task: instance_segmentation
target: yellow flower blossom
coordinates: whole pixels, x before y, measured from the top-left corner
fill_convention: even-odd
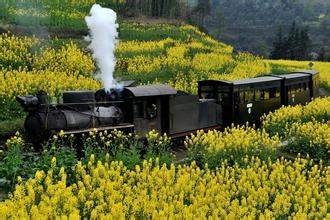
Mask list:
[[[63,167],[58,173],[61,178],[57,179],[52,175],[53,171],[48,171],[46,175],[41,172],[37,173],[35,179],[30,179],[25,183],[20,182],[9,199],[0,203],[0,216],[4,218],[58,218],[96,218],[133,219],[141,218],[172,219],[206,219],[241,218],[252,219],[259,218],[263,219],[276,218],[323,218],[327,217],[327,194],[325,188],[327,167],[314,165],[310,170],[308,161],[299,158],[294,161],[280,159],[275,162],[263,162],[257,158],[250,158],[248,167],[242,168],[238,166],[230,167],[224,163],[215,172],[206,168],[202,170],[193,163],[189,165],[169,166],[171,167],[162,166],[152,161],[144,161],[142,166],[136,166],[135,170],[127,170],[119,161],[100,163],[91,158],[91,165],[87,167],[78,161],[75,170],[75,183],[67,186]]]

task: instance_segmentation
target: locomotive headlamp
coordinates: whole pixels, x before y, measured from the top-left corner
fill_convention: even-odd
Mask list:
[[[35,96],[29,95],[27,96],[17,96],[16,99],[24,109],[24,110],[28,112],[35,111],[39,105],[39,101],[37,97]]]

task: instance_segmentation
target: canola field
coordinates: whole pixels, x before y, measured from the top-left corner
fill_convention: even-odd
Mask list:
[[[1,0],[0,5],[1,9],[0,14],[0,19],[5,21],[6,23],[24,26],[27,27],[40,27],[44,26],[56,28],[62,28],[79,29],[84,28],[84,18],[89,11],[90,7],[95,3],[112,7],[117,8],[126,2],[125,0],[55,0],[57,1],[49,0]]]
[[[67,219],[79,219],[83,218],[98,219],[219,219],[227,218],[232,219],[242,218],[253,219],[257,218],[262,219],[282,218],[299,219],[314,219],[324,218],[327,214],[327,203],[325,187],[327,169],[322,165],[313,165],[302,159],[297,159],[293,162],[282,159],[272,162],[264,162],[257,158],[245,159],[250,165],[244,168],[237,166],[230,167],[225,163],[219,164],[219,168],[215,172],[207,168],[201,169],[195,164],[166,167],[152,161],[144,161],[142,166],[137,165],[134,170],[129,170],[120,162],[96,162],[93,155],[85,167],[80,161],[75,166],[75,179],[73,184],[67,186],[67,175],[62,167],[57,173],[54,168],[57,160],[52,159],[52,166],[47,173],[40,171],[36,172],[35,177],[30,179],[24,184],[20,179],[10,200],[0,203],[0,213],[3,218],[34,219],[54,218]]]
[[[197,81],[203,79],[211,79],[234,80],[276,73],[284,73],[297,70],[307,69],[309,62],[295,61],[283,61],[265,60],[247,53],[233,53],[233,48],[213,39],[191,26],[174,26],[168,25],[148,26],[124,23],[120,35],[120,41],[116,52],[117,62],[114,76],[119,80],[132,79],[142,83],[166,83],[178,89],[193,93],[197,93]],[[0,53],[0,75],[1,79],[0,88],[0,98],[11,98],[15,96],[29,93],[33,94],[42,89],[52,96],[60,96],[62,90],[77,89],[98,89],[102,85],[91,77],[96,69],[90,53],[73,42],[65,43],[57,43],[53,41],[31,37],[21,37],[3,33],[0,37],[0,44],[3,49]],[[330,62],[314,62],[313,68],[319,70],[321,75],[321,86],[329,91]]]
[[[329,172],[329,141],[330,127],[325,121],[329,120],[330,99],[325,99],[317,99],[305,106],[286,107],[266,116],[264,120],[265,128],[260,130],[249,127],[231,127],[222,132],[218,131],[201,132],[186,138],[185,144],[189,151],[186,163],[177,164],[161,156],[168,153],[170,138],[159,135],[153,131],[147,135],[147,147],[149,158],[135,153],[137,142],[133,134],[125,135],[117,130],[110,133],[94,131],[83,139],[85,157],[78,159],[73,152],[72,137],[61,133],[53,137],[45,147],[38,161],[32,161],[28,158],[18,163],[20,168],[16,170],[17,179],[15,189],[8,199],[0,204],[0,214],[5,218],[40,219],[45,217],[71,219],[89,218],[94,219],[102,218],[111,219],[190,219],[194,218],[203,219],[243,218],[254,219],[288,218],[293,219],[327,218],[327,188]],[[5,143],[11,157],[15,151],[30,149],[18,134]],[[268,126],[277,123],[290,131],[283,136],[276,132],[276,128]],[[284,159],[278,153],[291,152],[297,153],[294,159]],[[10,168],[11,161],[7,159],[1,166]],[[282,145],[280,140],[288,140],[288,145]],[[27,173],[26,167],[35,167]]]
[[[11,192],[8,198],[0,204],[0,218],[33,219],[53,218],[66,219],[97,218],[114,219],[221,219],[225,218],[270,219],[321,219],[327,217],[330,135],[329,115],[330,105],[329,98],[316,99],[306,106],[284,107],[262,118],[263,128],[257,129],[248,125],[228,128],[224,131],[199,132],[186,138],[185,143],[188,153],[186,161],[178,165],[170,151],[171,139],[150,131],[145,155],[140,154],[140,144],[133,134],[126,135],[117,131],[109,133],[94,131],[82,139],[83,157],[77,155],[74,137],[60,133],[47,142],[38,156],[25,153],[32,151],[30,145],[24,142],[19,133],[7,141],[5,145],[0,147],[0,176],[10,187]],[[247,53],[236,53],[231,46],[218,42],[191,26],[157,25],[152,26],[132,23],[120,23],[120,39],[116,53],[117,61],[115,77],[120,80],[133,79],[142,84],[151,83],[166,83],[180,90],[196,93],[198,79],[219,79],[232,80],[304,69],[308,68],[309,62],[266,60]],[[56,101],[64,90],[88,89],[95,90],[102,87],[101,83],[93,78],[96,68],[89,52],[81,41],[73,38],[71,42],[52,39],[16,36],[8,33],[0,35],[0,90],[1,110],[0,121],[9,121],[25,115],[13,99],[18,95],[34,94],[43,89]],[[314,68],[320,71],[322,89],[330,90],[330,63],[314,62]],[[282,158],[290,155],[290,160]]]

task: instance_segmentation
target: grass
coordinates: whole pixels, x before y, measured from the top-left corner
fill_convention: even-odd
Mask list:
[[[3,137],[10,135],[14,133],[19,130],[22,130],[23,128],[24,122],[24,118],[16,118],[18,119],[13,119],[4,121],[0,121],[0,139]],[[1,140],[0,141],[1,144]]]

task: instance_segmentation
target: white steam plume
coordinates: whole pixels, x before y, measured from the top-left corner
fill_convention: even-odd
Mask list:
[[[94,4],[90,11],[90,16],[86,16],[85,20],[90,31],[90,35],[86,37],[86,40],[90,41],[90,45],[88,47],[92,51],[94,59],[99,69],[99,78],[101,79],[106,90],[113,88],[123,87],[117,84],[113,77],[113,72],[114,72],[116,63],[115,52],[117,42],[118,34],[117,30],[118,26],[116,22],[117,17],[116,12],[111,9],[102,7],[98,4]]]

